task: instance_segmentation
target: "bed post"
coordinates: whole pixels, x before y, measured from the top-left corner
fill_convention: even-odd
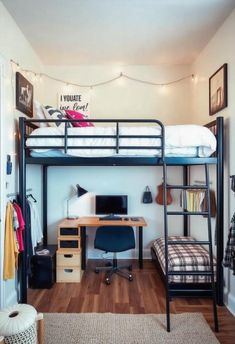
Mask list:
[[[216,289],[217,295],[217,301],[218,305],[223,305],[223,268],[222,264],[224,251],[224,154],[223,150],[224,142],[224,121],[223,117],[217,117],[216,121],[217,135],[217,185],[217,206],[216,229],[217,254],[217,266],[216,279],[217,291]]]
[[[188,217],[187,215],[183,215],[183,232],[184,230],[183,234],[184,236],[188,236],[189,235],[188,230]],[[185,165],[183,167],[183,185],[186,186],[188,185],[188,167],[189,166]],[[186,209],[183,210],[186,211]]]
[[[19,140],[19,200],[21,207],[22,213],[24,220],[26,217],[26,173],[25,150],[25,118],[20,116],[19,121],[19,129],[20,133]],[[20,268],[20,291],[19,302],[23,303],[27,303],[27,231],[23,231],[24,245],[25,249],[22,253],[22,262]]]
[[[48,207],[47,200],[48,202],[47,195],[47,170],[48,166],[44,165],[43,165],[42,169],[43,175],[43,207],[42,205],[43,213],[43,245],[47,246],[47,215]]]

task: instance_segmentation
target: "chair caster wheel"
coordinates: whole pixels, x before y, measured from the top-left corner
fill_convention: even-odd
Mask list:
[[[106,278],[105,281],[106,285],[110,285],[111,283],[110,279],[108,278]]]
[[[133,281],[133,276],[130,274],[128,278],[129,281]]]
[[[99,272],[99,270],[97,269],[95,269],[95,273],[98,274]]]

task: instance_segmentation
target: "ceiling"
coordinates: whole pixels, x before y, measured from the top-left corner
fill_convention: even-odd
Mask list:
[[[127,64],[131,65],[152,64],[189,64],[194,60],[235,6],[235,0],[2,0],[4,5],[12,16],[44,64],[63,65],[96,64]]]

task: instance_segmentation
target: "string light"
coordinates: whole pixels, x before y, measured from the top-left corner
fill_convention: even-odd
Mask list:
[[[195,81],[195,77],[194,74],[190,74],[180,78],[168,82],[162,83],[149,81],[136,78],[133,77],[126,74],[122,72],[117,76],[113,78],[104,81],[91,84],[81,84],[77,83],[69,82],[65,80],[50,76],[49,74],[45,73],[37,73],[31,70],[21,68],[19,64],[13,60],[10,60],[10,62],[27,75],[33,75],[34,77],[34,81],[42,80],[42,76],[43,77],[65,84],[67,88],[73,86],[83,88],[88,88],[93,89],[93,88],[105,85],[112,83],[117,80],[122,79],[127,79],[136,82],[149,85],[155,86],[159,86],[161,87],[170,85],[175,84],[187,79],[192,79],[190,80]],[[39,79],[37,77],[38,75]]]

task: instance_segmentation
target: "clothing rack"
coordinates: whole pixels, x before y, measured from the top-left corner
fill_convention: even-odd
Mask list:
[[[12,197],[19,196],[19,192],[15,192],[17,193],[9,193],[5,196],[8,198]],[[32,188],[28,188],[30,189],[26,189],[26,193],[33,191],[32,190]]]

